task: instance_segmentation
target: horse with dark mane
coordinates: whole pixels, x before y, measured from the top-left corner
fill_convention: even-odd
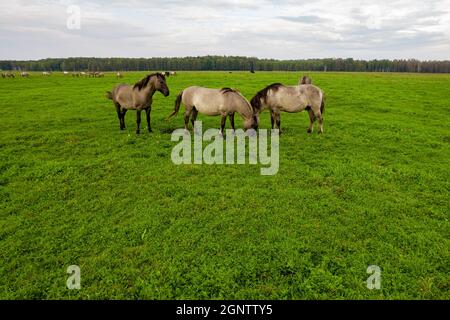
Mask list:
[[[125,115],[128,110],[137,110],[137,124],[136,133],[140,134],[141,113],[144,109],[147,117],[148,131],[152,132],[150,117],[152,102],[152,98],[156,91],[161,92],[166,98],[169,94],[169,89],[166,82],[165,76],[159,73],[151,74],[146,77],[132,86],[125,84],[121,84],[115,87],[112,92],[107,92],[107,98],[112,100],[115,104],[120,124],[120,129],[125,130]]]
[[[308,133],[312,132],[316,117],[319,121],[319,134],[323,132],[323,115],[325,106],[324,103],[324,94],[321,89],[313,85],[307,84],[303,84],[296,86],[285,86],[280,83],[274,83],[261,90],[252,98],[251,103],[253,110],[259,121],[259,115],[264,109],[269,109],[271,113],[271,117],[272,129],[274,129],[276,124],[281,134],[281,122],[280,113],[283,112],[294,113],[301,112],[305,110],[309,111],[310,125],[308,129]]]
[[[307,76],[304,76],[300,79],[299,84],[300,85],[312,84],[312,82],[311,78]]]

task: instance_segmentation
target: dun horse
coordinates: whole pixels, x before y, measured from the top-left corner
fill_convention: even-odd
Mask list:
[[[120,129],[125,130],[125,115],[128,110],[137,110],[137,124],[136,133],[140,134],[141,113],[144,109],[147,117],[148,131],[152,133],[150,117],[152,102],[152,98],[156,91],[161,92],[166,98],[169,94],[169,90],[164,75],[157,73],[149,75],[132,86],[125,84],[121,84],[115,87],[112,92],[107,92],[107,98],[113,100],[116,107],[117,112],[120,124]]]
[[[311,77],[310,79],[308,76],[304,76],[300,79],[299,84],[300,85],[304,85],[308,84],[311,85],[312,83]]]
[[[245,122],[244,127],[246,130],[252,128],[257,128],[257,122],[250,104],[246,98],[239,92],[230,88],[216,89],[212,89],[193,86],[186,89],[179,94],[176,100],[174,112],[169,117],[169,119],[178,114],[182,102],[185,107],[185,116],[184,114],[185,129],[188,130],[189,126],[189,118],[193,126],[199,113],[210,116],[221,116],[221,132],[223,135],[227,117],[229,117],[232,128],[235,131],[235,126],[234,117],[236,112],[242,116]]]
[[[283,112],[294,113],[301,112],[305,110],[309,111],[310,125],[307,132],[312,133],[316,117],[319,122],[319,134],[323,133],[323,117],[325,105],[324,104],[324,94],[321,89],[313,85],[308,84],[296,86],[285,86],[279,83],[275,83],[267,87],[256,94],[251,101],[252,106],[255,114],[259,119],[259,114],[265,109],[269,109],[271,113],[272,130],[276,125],[281,132],[281,124],[280,113]]]

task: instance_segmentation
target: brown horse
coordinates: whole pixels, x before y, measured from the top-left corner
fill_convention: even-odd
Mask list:
[[[107,92],[107,98],[113,100],[116,107],[117,112],[120,124],[120,129],[125,130],[125,115],[128,110],[137,110],[137,124],[136,133],[140,134],[141,113],[144,109],[147,117],[148,131],[152,133],[150,117],[152,102],[152,98],[156,91],[161,92],[166,98],[169,94],[169,89],[166,82],[165,76],[159,73],[149,75],[132,86],[125,84],[121,84],[115,87],[112,92]]]
[[[185,105],[185,115],[184,119],[185,125],[185,129],[188,130],[189,122],[190,117],[193,127],[199,112],[209,116],[221,116],[221,132],[223,135],[227,117],[230,118],[232,129],[235,130],[235,126],[234,117],[236,112],[240,114],[244,120],[244,129],[257,128],[256,118],[253,113],[252,107],[248,101],[239,91],[228,88],[218,89],[212,89],[194,86],[181,91],[176,100],[174,112],[169,117],[169,119],[177,114],[179,111],[181,103]]]
[[[281,133],[281,124],[280,113],[283,112],[294,113],[301,112],[305,110],[309,111],[310,121],[310,125],[307,132],[312,133],[313,128],[316,117],[319,121],[319,134],[323,133],[323,115],[325,106],[324,103],[324,94],[320,88],[309,84],[296,86],[285,86],[279,83],[275,83],[258,92],[252,99],[251,102],[254,113],[258,118],[261,112],[265,109],[269,109],[271,113],[272,130],[273,128],[274,130],[275,122]]]
[[[313,84],[312,83],[312,82],[311,78],[307,76],[303,76],[300,80],[299,85]]]

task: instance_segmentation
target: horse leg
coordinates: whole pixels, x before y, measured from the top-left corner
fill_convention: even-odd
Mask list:
[[[186,108],[184,119],[185,126],[185,130],[188,131],[189,131],[189,122],[190,116],[192,112],[192,109],[188,110],[190,109]]]
[[[121,122],[122,130],[125,130],[126,125],[125,124],[125,117],[127,110],[128,109],[122,109],[121,114]]]
[[[310,125],[307,131],[308,134],[309,132],[309,134],[313,132],[314,123],[316,118],[313,111],[310,109],[308,110],[310,121]]]
[[[137,118],[136,122],[137,126],[136,130],[136,134],[140,134],[140,130],[141,116],[141,110],[137,110]]]
[[[322,134],[324,130],[323,129],[323,116],[321,112],[320,111],[318,119],[319,123],[319,129],[318,133],[321,134]]]
[[[223,136],[226,123],[226,121],[227,115],[225,114],[226,115],[222,115],[221,121],[221,125],[220,134]]]
[[[271,120],[272,130],[275,129],[275,114],[272,110],[271,112]]]
[[[320,109],[318,111],[314,113],[317,118],[319,123],[319,127],[318,134],[322,134],[323,132],[323,117],[321,112]]]
[[[147,108],[149,109],[146,109],[146,113],[147,123],[148,127],[147,127],[149,132],[152,132],[151,123],[151,108]]]
[[[119,121],[120,130],[123,130],[122,119],[121,106],[117,103],[115,103],[117,113]]]
[[[230,116],[230,121],[233,132],[235,131],[235,113],[231,113]]]
[[[281,118],[280,113],[276,113],[275,116],[276,124],[279,130],[280,135],[282,133],[281,126]]]
[[[195,108],[193,108],[191,118],[191,123],[193,128],[195,128],[195,122],[197,118],[198,114],[198,110]]]

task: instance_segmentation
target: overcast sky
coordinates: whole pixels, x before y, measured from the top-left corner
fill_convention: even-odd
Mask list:
[[[368,1],[328,0],[311,1],[287,0],[127,0],[0,0],[0,59],[37,59],[51,57],[93,56],[98,57],[143,57],[215,55],[237,55],[264,58],[291,59],[337,57],[348,57],[368,59],[387,58],[450,59],[450,0],[372,0]],[[81,9],[80,29],[68,29],[67,19],[73,17],[67,10],[73,4]]]

